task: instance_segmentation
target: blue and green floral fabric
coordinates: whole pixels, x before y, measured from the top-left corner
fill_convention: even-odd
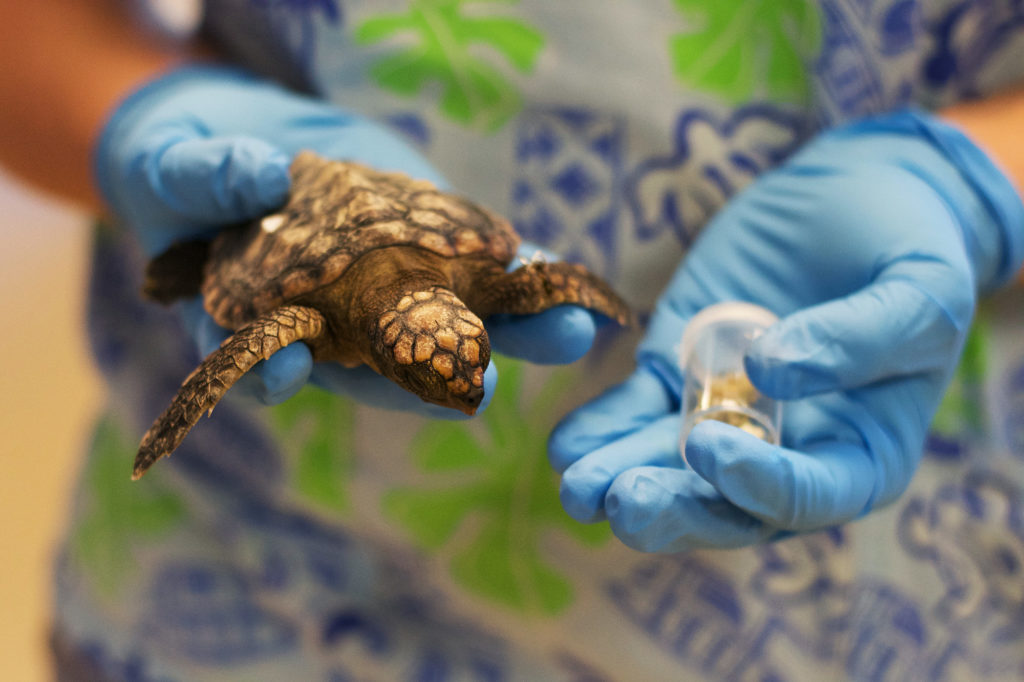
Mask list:
[[[115,680],[566,680],[1018,680],[1024,675],[1024,350],[1019,292],[1009,292],[983,309],[959,374],[934,425],[925,464],[900,502],[855,524],[758,548],[668,556],[643,556],[620,545],[603,525],[579,525],[563,513],[545,450],[546,435],[559,416],[625,375],[637,337],[609,330],[588,357],[569,367],[544,368],[499,358],[499,389],[486,413],[468,422],[435,422],[365,407],[312,388],[272,409],[227,400],[194,430],[179,451],[137,484],[128,479],[136,440],[197,361],[174,313],[137,298],[142,263],[135,245],[117,229],[100,229],[96,236],[89,321],[96,359],[110,384],[109,408],[95,430],[57,567],[57,628]],[[776,164],[819,128],[912,102],[932,107],[995,90],[1024,76],[1024,4],[1016,0],[658,0],[639,2],[568,0],[207,0],[207,30],[232,57],[267,75],[382,120],[416,144],[458,190],[509,216],[524,236],[606,275],[645,314],[708,217],[755,176]]]

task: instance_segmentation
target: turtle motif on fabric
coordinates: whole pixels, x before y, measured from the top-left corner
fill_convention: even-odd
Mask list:
[[[135,461],[133,477],[137,479],[158,459],[171,453],[195,424],[245,372],[280,349],[300,339],[309,345],[315,360],[353,367],[364,364],[426,401],[473,414],[484,398],[483,377],[490,358],[490,343],[482,320],[495,313],[531,314],[562,304],[578,304],[628,326],[633,318],[629,308],[607,284],[581,266],[564,262],[534,261],[508,272],[521,240],[508,221],[477,204],[400,173],[379,172],[356,163],[327,160],[307,151],[298,154],[291,165],[292,185],[289,200],[279,211],[240,227],[224,230],[212,241],[177,244],[148,264],[144,293],[162,303],[202,293],[205,308],[217,323],[235,332],[187,378],[172,403],[145,434]]]

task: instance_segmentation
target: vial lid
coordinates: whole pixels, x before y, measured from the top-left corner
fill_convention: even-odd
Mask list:
[[[766,329],[779,320],[778,316],[766,308],[752,303],[740,301],[725,301],[704,308],[691,318],[684,330],[679,349],[679,359],[681,364],[685,364],[698,341],[706,330],[714,326],[727,322],[731,324],[744,323],[755,329]]]

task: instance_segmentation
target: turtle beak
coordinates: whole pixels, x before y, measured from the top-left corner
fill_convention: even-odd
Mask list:
[[[474,416],[482,402],[484,397],[484,391],[482,387],[474,387],[469,390],[465,396],[460,399],[460,404],[459,409],[468,416]]]

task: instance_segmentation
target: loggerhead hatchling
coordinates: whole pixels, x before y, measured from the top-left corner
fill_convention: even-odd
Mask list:
[[[174,246],[149,264],[144,291],[148,297],[163,302],[202,293],[206,310],[220,325],[236,331],[184,381],[172,403],[144,435],[134,464],[133,479],[139,478],[157,459],[173,452],[204,412],[208,412],[246,371],[279,349],[300,340],[308,344],[316,361],[333,361],[350,368],[364,364],[429,402],[474,414],[483,397],[483,379],[491,349],[482,319],[494,313],[529,314],[569,302],[599,312],[625,325],[633,320],[628,307],[607,284],[579,265],[561,262],[534,261],[508,272],[521,240],[506,220],[465,199],[439,190],[434,184],[399,173],[378,172],[356,163],[326,160],[309,151],[298,153],[291,166],[292,184],[290,198],[281,210],[249,224],[221,232],[212,242],[189,242]]]

